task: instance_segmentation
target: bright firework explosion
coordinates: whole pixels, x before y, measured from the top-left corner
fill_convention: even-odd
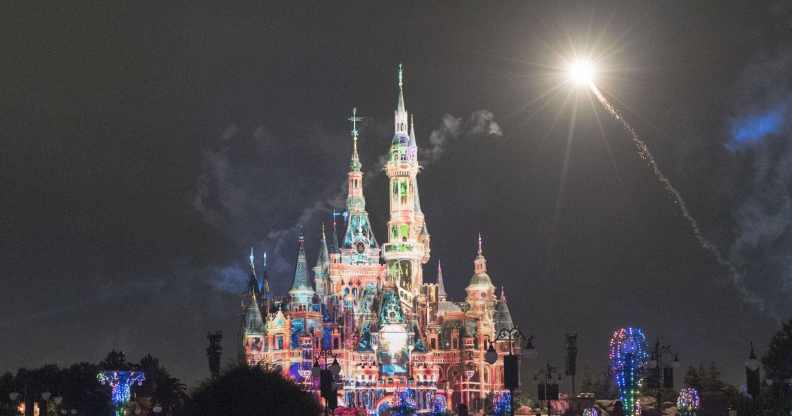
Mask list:
[[[123,416],[125,408],[130,399],[131,393],[131,386],[135,384],[141,385],[145,379],[144,373],[140,371],[105,371],[97,374],[97,379],[101,385],[109,385],[111,388],[111,398],[116,416]]]
[[[695,416],[695,411],[699,409],[700,401],[699,392],[694,388],[689,387],[680,389],[677,401],[677,408],[681,415],[692,416]]]
[[[588,408],[584,409],[583,414],[583,416],[599,416],[599,412],[596,407],[590,407],[592,408]]]
[[[690,228],[692,235],[703,249],[710,253],[718,264],[725,268],[731,280],[745,301],[755,306],[761,311],[766,311],[762,300],[745,286],[744,279],[741,273],[728,259],[713,242],[706,237],[697,220],[693,215],[681,193],[661,169],[654,157],[648,145],[628,122],[614,103],[613,99],[607,97],[597,84],[610,73],[611,77],[620,70],[616,68],[602,68],[597,63],[606,59],[616,49],[597,47],[601,39],[587,48],[572,47],[561,59],[560,65],[550,66],[531,63],[542,68],[551,69],[556,82],[554,86],[530,102],[530,106],[543,101],[542,108],[550,100],[546,99],[560,91],[568,91],[561,108],[553,122],[553,126],[570,98],[574,96],[572,112],[567,141],[567,148],[562,168],[556,211],[559,210],[565,184],[571,144],[574,135],[579,95],[575,92],[587,91],[591,93],[589,98],[612,164],[616,167],[616,163],[607,141],[601,121],[594,105],[595,101],[599,102],[612,117],[621,124],[630,137],[638,155],[642,159],[669,196]],[[563,89],[566,85],[574,88]],[[560,74],[561,82],[557,82]]]
[[[646,339],[644,332],[639,328],[628,327],[616,330],[610,339],[609,354],[611,365],[611,370],[619,391],[619,396],[624,408],[625,416],[636,416],[640,414],[640,406],[637,400],[641,370],[647,360]]]

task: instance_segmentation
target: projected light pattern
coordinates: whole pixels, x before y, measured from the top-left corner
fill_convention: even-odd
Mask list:
[[[694,416],[700,405],[700,399],[698,391],[694,388],[689,387],[680,389],[677,401],[677,410],[681,415],[690,416]]]
[[[779,133],[783,127],[784,121],[784,107],[778,107],[763,113],[737,119],[732,125],[731,133],[732,137],[729,147],[733,149],[740,145],[757,142],[766,136],[772,134]]]
[[[505,416],[511,414],[511,396],[510,392],[506,391],[495,395],[493,398],[493,414],[497,416]]]
[[[597,408],[595,407],[590,407],[592,408],[588,408],[584,409],[583,414],[583,416],[599,416],[599,412]]]
[[[609,354],[611,372],[614,378],[619,391],[619,397],[623,405],[625,416],[636,416],[640,414],[640,408],[637,398],[641,371],[647,359],[646,337],[642,329],[638,328],[628,327],[616,330],[610,339]]]
[[[109,385],[111,388],[111,398],[116,416],[123,416],[125,408],[131,397],[131,386],[136,384],[141,386],[145,378],[144,372],[139,371],[105,371],[97,374],[97,379],[101,385]]]

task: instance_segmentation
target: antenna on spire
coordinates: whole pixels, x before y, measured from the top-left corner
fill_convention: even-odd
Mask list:
[[[249,260],[251,267],[254,267],[254,250],[252,246],[251,245],[250,251]]]
[[[321,224],[322,240],[324,240],[326,239],[325,230],[325,224],[323,221]]]
[[[482,236],[480,232],[479,231],[478,238],[478,254],[480,257],[483,253],[483,251]]]
[[[402,63],[399,63],[398,68],[398,84],[400,89],[404,88],[403,87],[403,67]]]
[[[263,264],[266,269],[267,263],[267,253],[266,250],[263,254]]]
[[[356,107],[353,107],[352,112],[352,116],[348,120],[352,122],[353,149],[354,153],[357,154],[357,142],[359,133],[356,126],[358,122],[363,120],[363,118],[356,115],[357,111]]]

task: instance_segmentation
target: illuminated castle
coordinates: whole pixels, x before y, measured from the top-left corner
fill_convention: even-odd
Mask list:
[[[387,225],[387,242],[381,245],[377,241],[367,212],[363,188],[363,172],[357,149],[358,133],[354,111],[352,119],[352,153],[349,165],[346,228],[340,245],[334,223],[328,240],[322,228],[320,247],[315,267],[308,269],[302,232],[297,243],[297,259],[291,288],[286,296],[278,298],[271,293],[266,272],[257,276],[251,252],[251,284],[243,302],[242,342],[245,359],[251,364],[278,368],[306,388],[317,388],[310,371],[316,361],[325,366],[325,357],[340,364],[342,381],[339,391],[339,405],[367,409],[370,414],[379,414],[390,407],[406,401],[421,414],[465,404],[470,410],[483,409],[485,399],[504,397],[502,356],[508,353],[508,342],[498,340],[494,346],[500,358],[491,366],[484,359],[485,353],[498,330],[513,327],[503,290],[498,298],[489,275],[480,237],[464,301],[456,302],[447,298],[441,266],[437,261],[436,283],[424,283],[423,265],[430,261],[430,236],[420,204],[417,176],[420,171],[414,126],[405,106],[401,65],[398,72],[398,98],[394,119],[394,133],[385,170],[389,179],[390,215]]]

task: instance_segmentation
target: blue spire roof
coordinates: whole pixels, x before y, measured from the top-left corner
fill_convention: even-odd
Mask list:
[[[307,263],[304,246],[304,236],[301,229],[299,236],[298,243],[298,256],[292,286],[290,291],[309,291],[313,292],[313,289],[310,283],[307,268]]]

